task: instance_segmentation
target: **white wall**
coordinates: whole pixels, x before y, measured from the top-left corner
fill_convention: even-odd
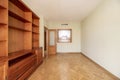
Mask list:
[[[51,29],[72,29],[72,43],[57,43],[57,52],[63,52],[61,53],[72,52],[81,52],[81,34],[80,36],[81,32],[81,27],[80,22],[52,22],[48,22],[48,28]],[[63,26],[60,24],[66,24],[66,23],[69,25],[67,26]]]
[[[120,46],[120,0],[103,0],[103,1],[99,7],[97,7],[95,11],[83,21],[82,26],[82,52],[86,54],[85,55],[89,57],[96,62],[115,75],[120,78]]]

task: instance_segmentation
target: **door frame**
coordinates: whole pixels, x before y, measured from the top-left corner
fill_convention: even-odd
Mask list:
[[[44,39],[47,39],[43,41],[45,42],[43,43],[47,43],[43,45],[46,46],[46,54],[44,49],[44,51],[45,55],[44,53],[44,57],[47,57],[48,55],[48,29],[45,25],[44,28]],[[46,31],[46,36],[45,34]]]
[[[48,55],[55,55],[57,52],[57,30],[55,29],[48,29]],[[49,43],[50,39],[50,34],[49,36],[50,32],[51,31],[55,31],[55,39],[54,37],[55,41],[55,53],[50,53],[50,44],[49,46],[50,42]]]

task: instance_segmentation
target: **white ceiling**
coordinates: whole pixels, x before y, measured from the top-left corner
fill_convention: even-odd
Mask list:
[[[103,0],[22,0],[27,4],[28,4],[35,10],[44,16],[46,20],[51,21],[80,21],[84,19],[85,17],[89,15],[91,11],[93,11],[100,2],[101,1]]]

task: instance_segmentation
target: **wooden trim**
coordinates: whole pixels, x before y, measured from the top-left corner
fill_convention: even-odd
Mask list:
[[[44,45],[46,48],[46,53],[44,49],[44,57],[48,56],[48,29],[45,25],[44,28],[44,37],[46,38],[43,38],[47,40],[44,40],[45,45],[44,43]],[[46,31],[46,35],[45,33]]]
[[[45,26],[44,25],[44,30],[48,30],[49,29]]]
[[[91,59],[83,53],[81,52],[82,55],[86,58],[93,63],[98,67],[104,71],[104,72],[110,76],[115,80],[120,80],[117,76],[114,75],[110,72],[97,63]]]

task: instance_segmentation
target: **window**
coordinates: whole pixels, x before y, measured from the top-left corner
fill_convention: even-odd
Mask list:
[[[57,37],[57,41],[60,43],[71,43],[72,41],[72,30],[70,29],[58,29],[58,33],[57,31],[58,36]]]

